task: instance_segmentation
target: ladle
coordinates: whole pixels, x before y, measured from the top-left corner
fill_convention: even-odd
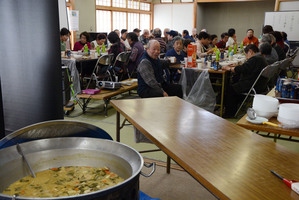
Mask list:
[[[34,172],[31,167],[28,161],[27,160],[27,159],[24,154],[20,145],[17,143],[16,145],[18,153],[22,156],[31,173],[34,179],[36,177]]]
[[[256,113],[254,109],[252,108],[248,108],[247,110],[247,114],[249,118],[249,119],[254,120],[256,119]],[[262,124],[265,124],[270,125],[275,127],[279,127],[279,125],[266,121],[263,121]]]

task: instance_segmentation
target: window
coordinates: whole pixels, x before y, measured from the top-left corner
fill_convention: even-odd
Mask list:
[[[181,0],[181,3],[188,3],[193,2],[193,0]]]
[[[127,29],[126,22],[126,12],[114,12],[113,10],[113,26],[112,30],[118,29],[119,30],[123,29]]]
[[[143,23],[140,23],[140,29],[142,30],[146,29],[150,30],[150,15],[148,14],[140,14],[140,21]]]
[[[96,5],[109,6],[111,6],[111,0],[96,0]]]
[[[126,8],[126,0],[113,0],[112,3],[113,1],[112,5],[113,7],[117,7]]]
[[[139,14],[137,13],[128,13],[128,32],[134,31],[133,30],[133,29],[138,28],[139,28]]]
[[[147,29],[151,29],[151,22],[153,14],[151,3],[144,0],[96,0],[96,22],[97,32],[110,32],[115,29],[127,29],[130,33],[134,28]]]
[[[150,11],[150,4],[148,3],[140,3],[140,10]]]
[[[173,0],[161,0],[161,3],[173,3]]]
[[[139,2],[135,0],[136,1],[132,0],[128,0],[128,8],[133,9],[139,9]]]
[[[111,32],[111,12],[109,11],[98,10],[96,11],[97,31],[100,32],[107,32],[107,33]]]

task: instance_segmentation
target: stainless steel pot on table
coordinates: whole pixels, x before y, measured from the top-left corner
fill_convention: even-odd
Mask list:
[[[114,172],[125,179],[125,181],[115,186],[105,189],[86,194],[66,197],[44,198],[35,198],[36,199],[48,200],[59,199],[71,199],[82,200],[93,199],[110,200],[114,199],[131,200],[135,200],[139,199],[139,175],[144,164],[142,156],[134,149],[124,144],[105,139],[90,138],[82,137],[60,137],[56,138],[40,139],[20,144],[25,155],[33,170],[36,172],[56,167],[65,166],[75,166],[108,167]],[[30,175],[30,172],[17,150],[16,145],[0,149],[0,198],[4,200],[11,200],[13,197],[1,193],[6,188],[12,183],[26,176]],[[34,198],[19,197],[14,199],[26,200]],[[154,172],[154,165],[153,170],[149,176]]]

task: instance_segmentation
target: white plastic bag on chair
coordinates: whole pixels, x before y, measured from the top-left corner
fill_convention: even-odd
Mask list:
[[[201,72],[190,69],[183,68],[182,71],[180,82],[182,86],[183,94],[183,98],[187,101],[191,103],[208,111],[213,112],[216,104],[216,96],[209,78],[209,72],[206,70],[201,71]]]

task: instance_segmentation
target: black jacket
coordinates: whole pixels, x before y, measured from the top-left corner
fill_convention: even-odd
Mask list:
[[[254,82],[257,78],[262,69],[267,66],[267,62],[263,55],[259,55],[261,54],[256,54],[249,59],[242,65],[235,67],[235,73],[240,77],[238,82],[234,83],[233,86],[234,90],[238,93],[248,92],[249,90],[252,86]],[[259,81],[256,88],[258,93],[259,92],[265,89],[267,85],[267,80],[263,80],[265,81]]]

